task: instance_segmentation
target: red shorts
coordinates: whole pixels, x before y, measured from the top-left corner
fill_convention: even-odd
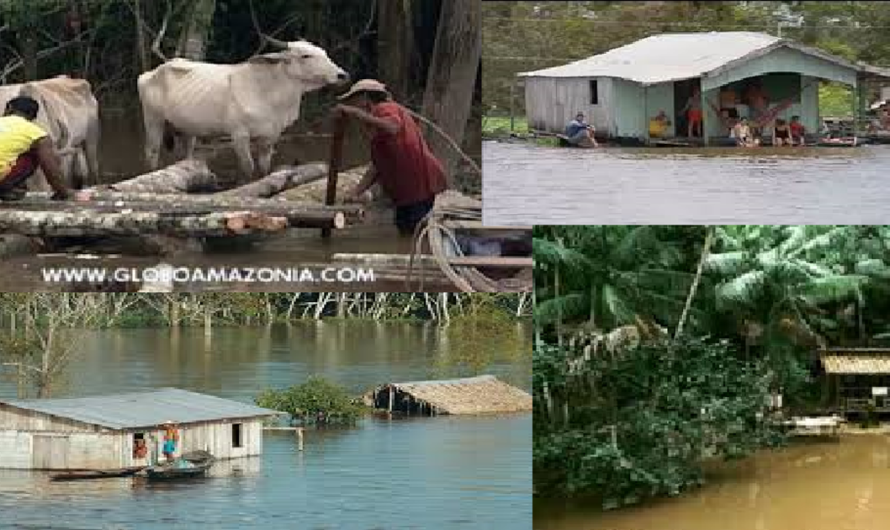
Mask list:
[[[39,164],[37,156],[31,151],[20,156],[7,175],[0,180],[0,190],[9,190],[16,187],[34,174],[37,169]]]
[[[687,113],[687,117],[690,122],[701,122],[703,114],[701,110],[689,110]]]

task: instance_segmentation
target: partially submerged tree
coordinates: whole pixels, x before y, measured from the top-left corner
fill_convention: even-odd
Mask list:
[[[312,376],[304,383],[284,389],[276,390],[270,389],[263,392],[255,398],[256,405],[288,413],[292,422],[296,422],[308,424],[320,423],[353,424],[361,417],[365,408],[350,397],[344,388],[319,376]]]

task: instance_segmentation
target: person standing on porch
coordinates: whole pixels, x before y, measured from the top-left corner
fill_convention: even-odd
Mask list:
[[[687,137],[692,138],[696,130],[699,137],[703,136],[702,127],[702,120],[703,116],[701,102],[701,95],[699,87],[694,87],[692,95],[688,99],[686,104],[680,112],[685,113],[687,117]]]

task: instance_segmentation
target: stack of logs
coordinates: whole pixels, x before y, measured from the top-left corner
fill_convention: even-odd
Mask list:
[[[114,236],[166,236],[177,238],[225,237],[279,233],[288,228],[308,228],[339,229],[362,221],[364,210],[358,205],[328,205],[291,201],[275,197],[280,193],[327,177],[327,164],[317,163],[282,168],[255,182],[227,191],[217,191],[217,180],[204,161],[192,159],[115,184],[82,190],[75,201],[51,201],[49,193],[29,193],[20,201],[0,201],[0,233],[46,238],[72,237],[95,238]]]

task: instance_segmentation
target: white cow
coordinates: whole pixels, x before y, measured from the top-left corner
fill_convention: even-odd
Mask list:
[[[329,85],[347,82],[349,75],[329,58],[325,50],[306,41],[281,43],[287,46],[283,51],[256,56],[241,64],[223,65],[198,62],[179,58],[171,60],[140,76],[138,82],[146,135],[146,162],[151,169],[157,169],[166,123],[185,138],[186,156],[193,157],[196,138],[221,135],[230,136],[244,176],[250,178],[258,167],[261,175],[269,174],[274,146],[284,130],[298,119],[303,94]],[[258,146],[259,158],[256,165],[251,154],[251,140]]]
[[[4,109],[8,101],[18,96],[27,96],[36,100],[41,107],[36,122],[48,132],[61,159],[63,175],[67,185],[79,187],[85,179],[99,177],[98,155],[100,127],[98,105],[88,81],[64,76],[59,76],[54,78],[22,84],[0,86],[0,109]],[[37,189],[49,189],[42,172],[33,183]]]

